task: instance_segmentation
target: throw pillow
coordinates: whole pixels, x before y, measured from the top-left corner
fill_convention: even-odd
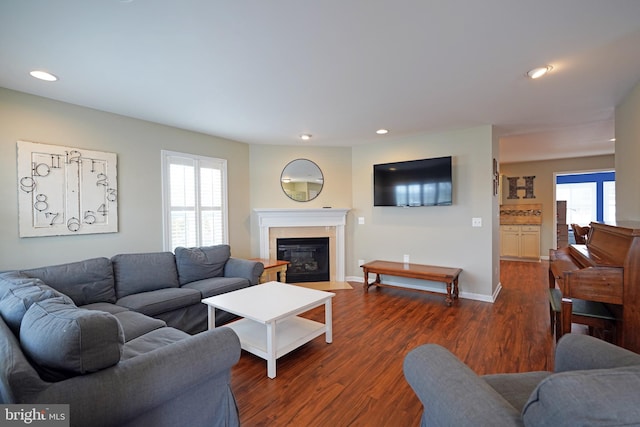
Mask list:
[[[199,247],[192,248],[176,247],[175,252],[176,262],[180,284],[183,285],[194,281],[216,277],[224,276],[224,268],[226,263],[230,257],[230,245],[215,245],[217,246]]]
[[[33,303],[57,297],[62,298],[65,302],[73,304],[69,298],[46,285],[38,279],[29,279],[30,283],[21,284],[10,288],[6,288],[4,295],[0,301],[0,314],[7,324],[16,335],[18,335],[24,315]]]
[[[117,319],[111,314],[99,311],[82,309],[68,303],[62,298],[54,298],[34,303],[28,310],[23,319],[20,331],[20,340],[23,351],[36,363],[53,376],[52,371],[61,375],[54,379],[93,372],[109,367],[118,363],[122,354],[124,342],[123,331]]]
[[[7,272],[0,273],[0,299],[4,298],[9,290],[20,286],[29,285],[33,284],[33,279],[23,274],[18,271],[9,271]]]

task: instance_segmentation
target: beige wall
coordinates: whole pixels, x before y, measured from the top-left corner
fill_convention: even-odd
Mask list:
[[[548,250],[555,247],[555,212],[554,173],[571,173],[614,169],[614,155],[570,159],[563,159],[546,161],[500,164],[500,172],[503,177],[520,177],[519,186],[524,184],[523,176],[535,176],[534,183],[534,199],[524,199],[524,190],[518,190],[519,199],[508,199],[508,185],[505,178],[501,189],[502,193],[502,203],[506,205],[521,204],[542,204],[543,216],[543,222],[541,230],[541,257],[548,257]],[[617,175],[617,183],[619,178]]]
[[[229,192],[229,235],[233,256],[251,256],[249,217],[249,146],[245,144],[107,113],[0,88],[0,210],[0,270],[40,266],[126,252],[162,251],[161,164],[160,151],[164,149],[227,159],[230,187],[234,190]],[[116,152],[118,157],[119,233],[49,237],[18,238],[16,148],[16,140],[23,140],[103,151]]]
[[[342,208],[351,208],[352,199],[351,180],[351,156],[352,151],[350,147],[316,147],[302,144],[300,145],[287,146],[281,145],[251,145],[250,150],[250,165],[251,209],[270,208],[321,208],[325,207]],[[324,186],[318,197],[308,202],[300,202],[290,199],[283,191],[280,184],[280,177],[283,169],[291,161],[300,158],[309,159],[317,164],[323,173],[324,181]],[[251,212],[251,234],[252,238],[251,245],[253,253],[258,257],[259,251],[259,230],[255,213]]]
[[[640,198],[638,188],[640,181],[640,83],[638,83],[628,96],[616,109],[615,129],[616,139],[616,214],[617,220],[627,220],[640,221]]]
[[[492,196],[492,162],[497,146],[491,125],[464,130],[400,138],[385,137],[383,142],[353,147],[352,163],[353,207],[349,221],[347,276],[362,278],[362,273],[357,260],[371,261],[377,259],[402,262],[404,253],[410,255],[410,262],[463,268],[463,272],[460,278],[460,287],[462,296],[489,301],[498,286],[499,264],[493,236],[496,217],[498,197]],[[389,207],[373,207],[373,164],[449,155],[453,156],[453,206],[403,208]],[[473,216],[482,218],[483,226],[479,228],[470,227]],[[414,285],[419,283],[410,279],[390,278],[393,282]],[[357,225],[357,217],[364,217],[365,225]],[[444,285],[434,284],[433,289],[444,290]]]
[[[494,241],[494,226],[497,227],[497,197],[492,197],[492,161],[498,146],[490,125],[478,128],[433,135],[422,135],[404,138],[384,137],[381,142],[351,148],[334,147],[251,145],[251,208],[319,208],[327,206],[352,209],[347,216],[346,235],[346,274],[349,279],[362,280],[362,271],[358,264],[359,259],[370,261],[376,259],[402,261],[404,254],[410,254],[411,262],[464,268],[461,278],[461,291],[464,296],[490,301],[499,281],[498,240]],[[373,207],[372,171],[374,163],[444,156],[454,156],[454,205],[449,207],[391,208]],[[291,201],[283,192],[279,184],[280,173],[288,162],[297,158],[307,158],[317,163],[324,174],[325,186],[317,199],[306,203]],[[253,214],[252,227],[252,248],[255,253],[259,252],[257,220]],[[482,217],[483,228],[471,228],[471,217]],[[416,281],[394,277],[396,283],[415,285]],[[365,224],[359,226],[357,222],[359,216],[365,217]],[[445,287],[435,283],[433,289],[443,291]]]

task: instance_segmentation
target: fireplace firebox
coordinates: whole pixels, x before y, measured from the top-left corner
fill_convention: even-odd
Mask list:
[[[277,259],[289,261],[290,263],[287,269],[286,278],[288,283],[326,281],[330,281],[329,241],[329,237],[316,237],[312,238],[278,238],[276,242],[277,244]]]

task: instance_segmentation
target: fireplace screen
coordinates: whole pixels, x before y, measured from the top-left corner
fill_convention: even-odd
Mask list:
[[[329,256],[329,237],[321,237],[317,238],[277,238],[277,260],[285,260],[290,262],[286,274],[287,282],[291,283],[302,282],[330,281]]]

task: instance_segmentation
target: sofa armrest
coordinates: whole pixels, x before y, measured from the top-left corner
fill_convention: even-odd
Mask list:
[[[261,262],[238,258],[231,257],[227,261],[224,268],[224,277],[239,277],[248,279],[253,286],[259,283],[259,278],[264,270],[264,266]]]
[[[434,344],[427,344],[416,348],[407,354],[404,360],[404,375],[424,406],[423,425],[446,426],[479,426],[483,425],[500,426],[522,425],[520,413],[487,383],[445,348]]]
[[[229,390],[231,367],[238,362],[241,352],[239,339],[231,329],[222,327],[195,335],[121,362],[113,367],[92,374],[79,376],[53,384],[45,391],[33,397],[34,402],[69,403],[73,425],[90,425],[94,426],[123,425],[141,415],[163,405],[181,395],[188,401],[199,397],[188,395],[199,389],[197,385],[209,382],[224,382],[211,387],[224,387]]]
[[[601,369],[640,365],[640,355],[591,336],[578,334],[565,334],[559,341],[556,348],[555,357],[555,372],[560,372],[578,370]]]

